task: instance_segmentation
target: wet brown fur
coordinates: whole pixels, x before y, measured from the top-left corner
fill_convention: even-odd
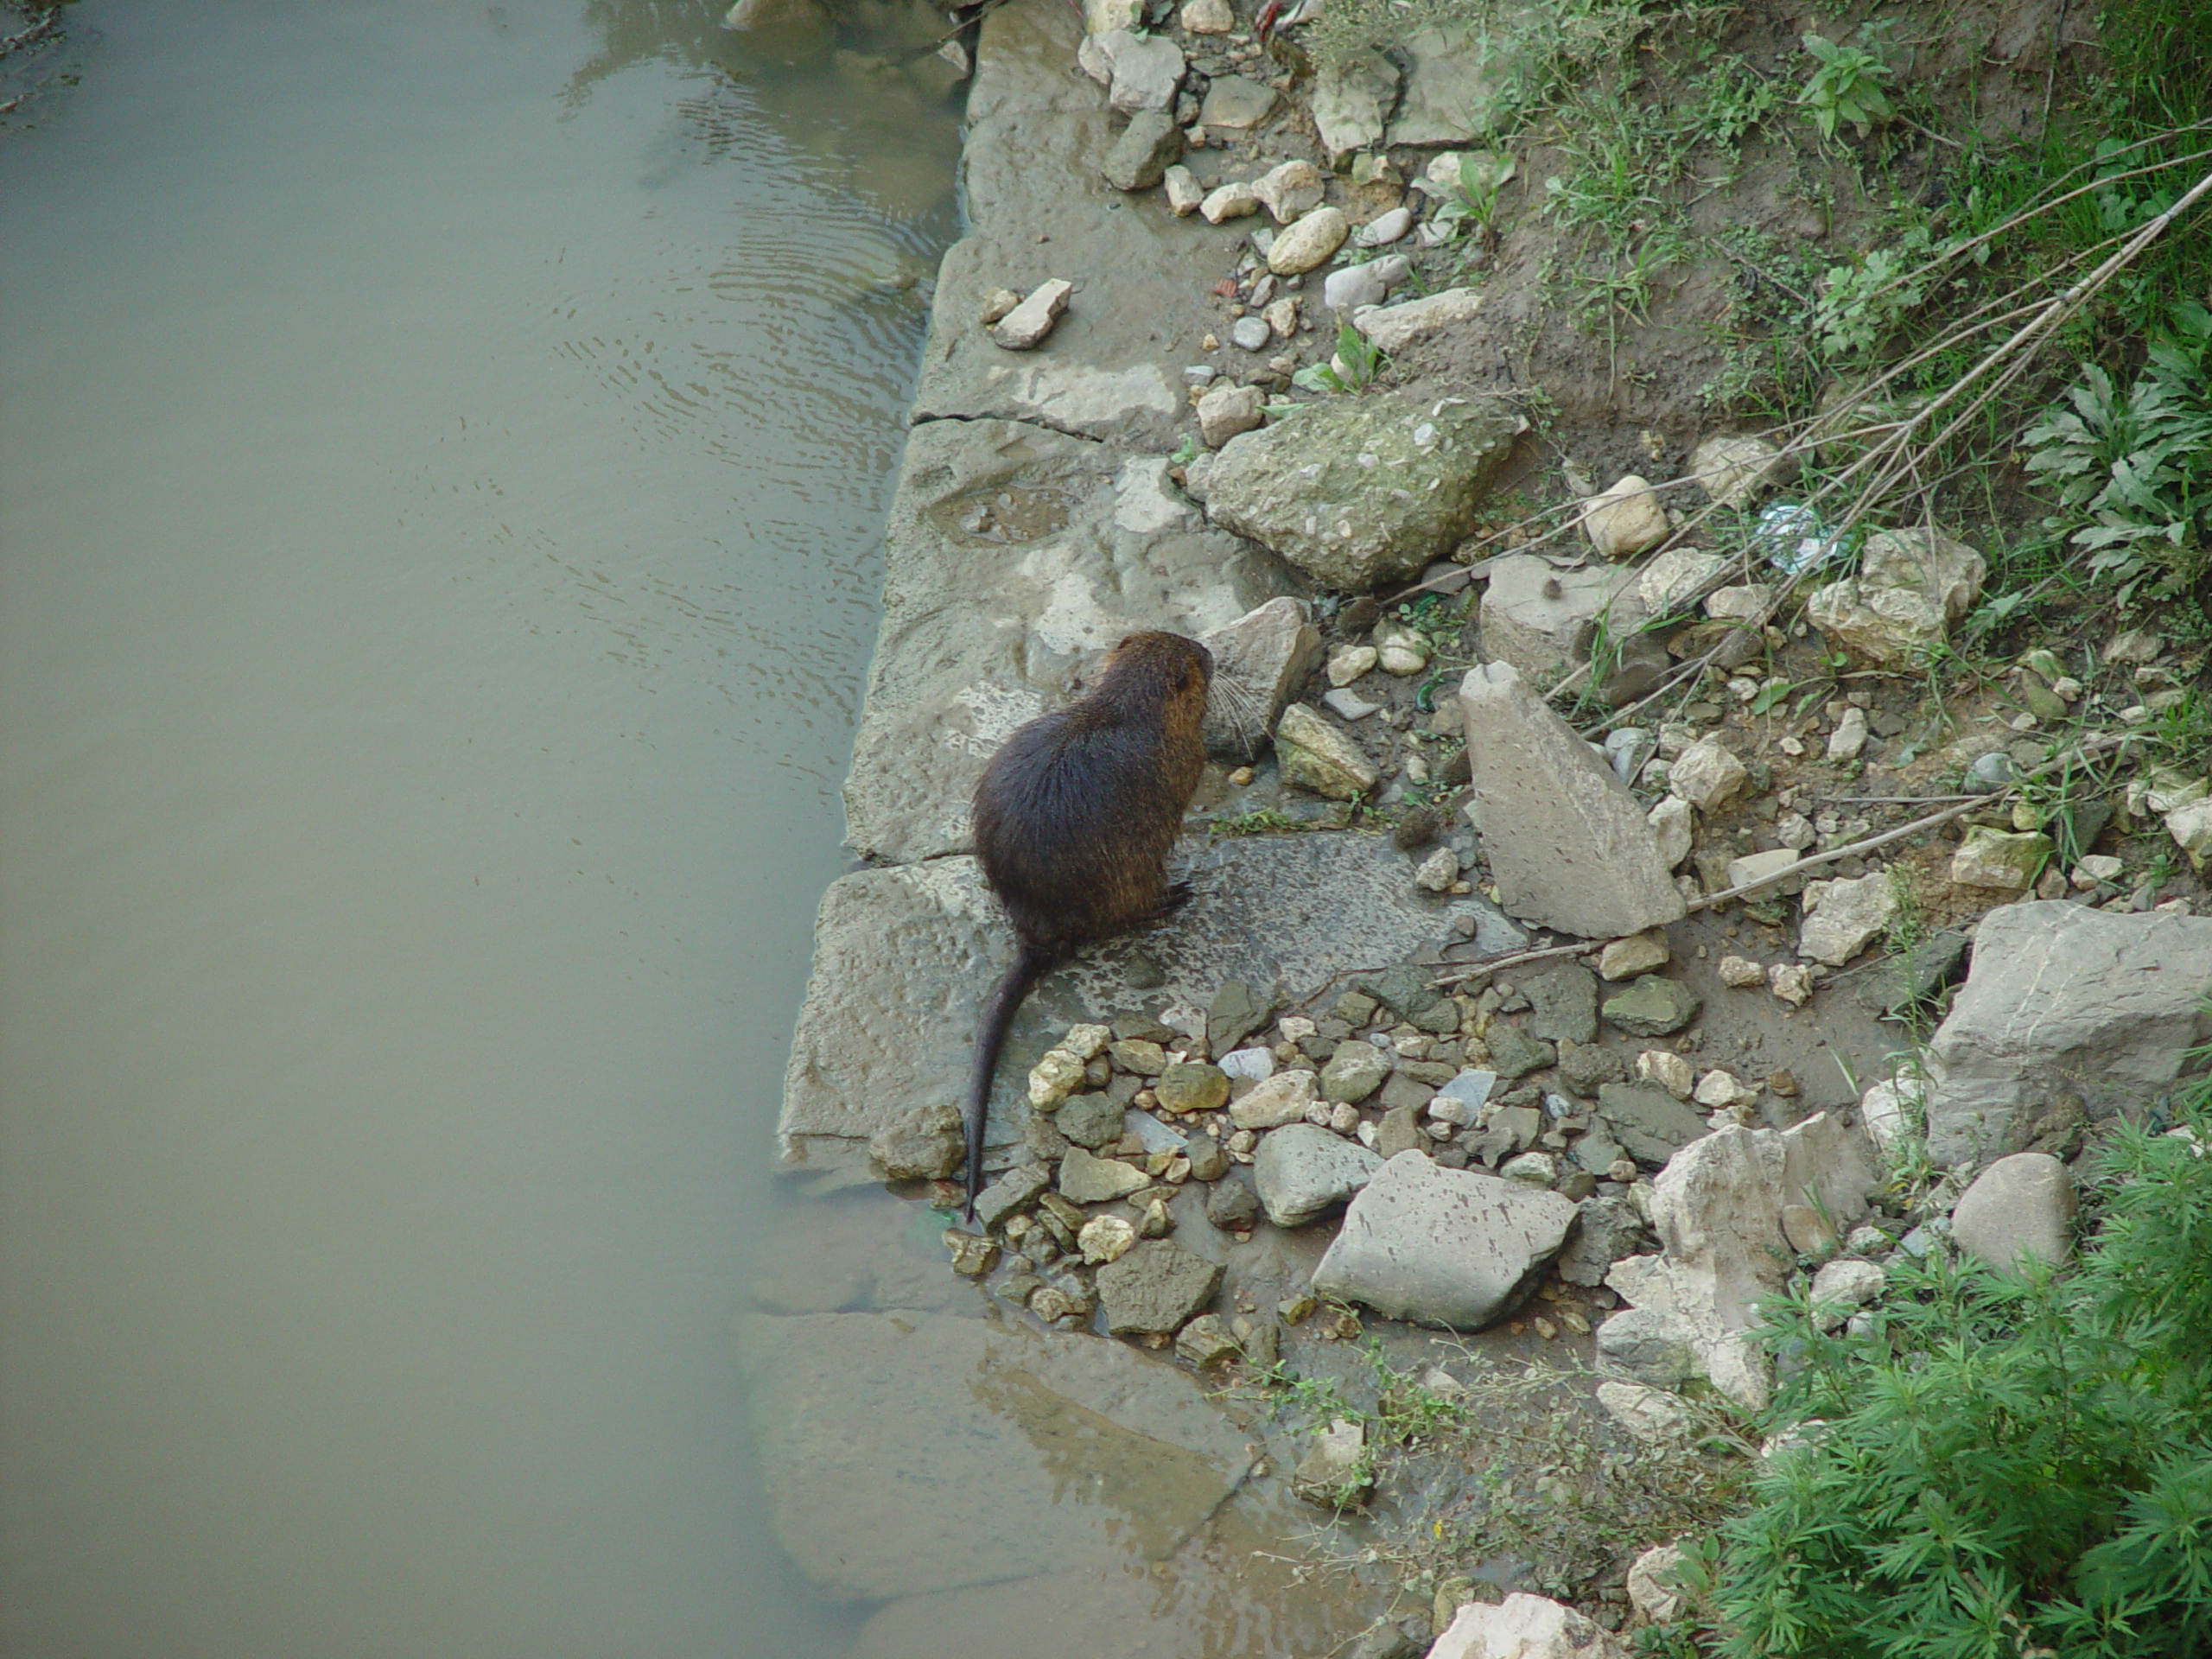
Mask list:
[[[1213,663],[1206,648],[1178,634],[1148,631],[1127,636],[1111,651],[1091,685],[1069,706],[1030,721],[1011,735],[987,765],[974,799],[975,841],[985,878],[1015,929],[1017,954],[982,1014],[964,1119],[967,1136],[966,1198],[969,1219],[980,1186],[985,1121],[993,1074],[1013,1015],[1038,980],[1078,946],[1156,921],[1183,896],[1167,882],[1166,861],[1205,763],[1201,732]]]

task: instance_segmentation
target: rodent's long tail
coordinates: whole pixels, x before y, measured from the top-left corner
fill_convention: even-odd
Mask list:
[[[977,1030],[973,1070],[963,1116],[967,1144],[965,1217],[974,1223],[976,1201],[981,1187],[987,1113],[993,1080],[1001,1050],[1014,1014],[1037,982],[1058,963],[1058,957],[1023,943],[983,1009]]]

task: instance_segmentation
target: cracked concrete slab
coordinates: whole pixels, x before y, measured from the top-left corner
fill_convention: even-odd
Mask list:
[[[849,842],[866,858],[900,861],[943,855],[969,844],[969,801],[984,761],[1014,728],[1070,696],[1077,677],[1126,632],[1145,627],[1200,635],[1294,588],[1291,573],[1268,553],[1208,524],[1166,479],[1165,457],[1134,455],[1019,422],[939,422],[913,430],[887,531],[884,613],[845,795]]]
[[[831,1598],[871,1602],[1081,1567],[1109,1572],[1128,1559],[1164,1560],[1229,1498],[1250,1468],[1243,1435],[1173,1368],[1123,1344],[931,1313],[842,1313],[777,1318],[755,1314],[741,1322],[739,1336],[774,1529],[794,1561]]]
[[[1348,969],[1386,967],[1476,934],[1486,950],[1510,949],[1522,935],[1480,898],[1436,899],[1414,888],[1411,861],[1383,836],[1342,833],[1189,843],[1181,868],[1194,889],[1192,901],[1162,928],[1103,943],[1046,978],[1017,1018],[1001,1063],[986,1141],[995,1166],[1020,1136],[1023,1078],[1046,1048],[1078,1019],[1106,1020],[1183,1002],[1204,1009],[1225,980],[1299,1000],[1320,991]],[[867,1179],[867,1141],[877,1129],[918,1105],[961,1099],[970,1060],[976,1009],[1011,957],[1011,933],[971,858],[957,857],[852,874],[829,888],[817,922],[814,969],[793,1040],[779,1134],[785,1166]]]
[[[1166,453],[1195,425],[1174,365],[1200,360],[1199,340],[1220,324],[1209,299],[1211,285],[1233,265],[1246,226],[1213,226],[1199,218],[1177,219],[1158,190],[1128,195],[1108,184],[1099,169],[1124,122],[1104,108],[1104,89],[1071,73],[1082,24],[1069,7],[1023,0],[995,11],[986,24],[963,170],[970,231],[942,260],[912,419],[990,417],[1034,422],[1058,430]],[[1076,283],[1067,311],[1044,345],[1026,353],[1003,350],[977,322],[986,295],[1002,287],[1025,293],[1053,276]],[[1038,189],[1039,176],[1055,180],[1055,188]]]

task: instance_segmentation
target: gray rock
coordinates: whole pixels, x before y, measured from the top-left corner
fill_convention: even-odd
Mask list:
[[[1281,105],[1281,95],[1271,86],[1239,75],[1217,76],[1211,80],[1201,106],[1199,123],[1211,131],[1241,133],[1262,125]]]
[[[1354,981],[1357,990],[1374,999],[1399,1020],[1418,1024],[1432,1012],[1449,1006],[1448,998],[1433,983],[1433,970],[1415,965],[1404,964],[1363,976]]]
[[[1109,182],[1124,192],[1139,192],[1160,183],[1168,167],[1177,162],[1183,153],[1183,133],[1165,109],[1140,111],[1109,151],[1102,169]]]
[[[1644,1623],[1669,1623],[1681,1611],[1683,1597],[1678,1589],[1676,1575],[1685,1556],[1680,1547],[1664,1544],[1643,1551],[1630,1566],[1625,1582],[1631,1605]]]
[[[1196,408],[1202,441],[1215,449],[1239,434],[1256,429],[1263,423],[1265,393],[1257,386],[1241,385],[1225,381],[1211,387],[1199,399]]]
[[[1637,1037],[1656,1037],[1670,1033],[1688,1023],[1700,1007],[1700,999],[1684,985],[1656,975],[1644,975],[1633,981],[1628,989],[1605,1000],[1601,1007],[1605,1019],[1621,1031]]]
[[[1071,1096],[1054,1115],[1054,1124],[1071,1144],[1095,1151],[1121,1139],[1125,1109],[1103,1092]]]
[[[1198,211],[1211,224],[1219,225],[1230,219],[1246,217],[1257,213],[1261,207],[1259,197],[1249,181],[1232,181],[1218,187],[1202,197]]]
[[[1322,643],[1304,601],[1284,596],[1273,599],[1224,627],[1209,631],[1200,638],[1214,658],[1215,673],[1205,731],[1210,753],[1249,761],[1257,745],[1322,655]]]
[[[1407,30],[1395,42],[1410,69],[1396,115],[1389,124],[1389,145],[1440,146],[1480,140],[1511,123],[1518,113],[1518,88],[1538,77],[1542,65],[1535,32],[1506,29],[1488,33],[1474,23],[1431,23]]]
[[[1125,1563],[1129,1514],[1142,1513],[1155,1548],[1170,1549],[1203,1525],[1236,1488],[1250,1465],[1243,1437],[1174,1366],[1094,1338],[912,1311],[745,1318],[738,1331],[770,1522],[790,1558],[831,1599],[872,1602],[1033,1574],[1077,1573],[1111,1575]],[[855,1548],[855,1516],[883,1530]]]
[[[1374,1471],[1366,1449],[1364,1431],[1360,1424],[1347,1418],[1332,1421],[1317,1435],[1314,1446],[1300,1461],[1293,1473],[1292,1493],[1301,1501],[1332,1509],[1352,1508],[1364,1502],[1374,1484]]]
[[[1342,1043],[1319,1074],[1319,1089],[1325,1100],[1357,1104],[1380,1087],[1392,1068],[1389,1057],[1370,1043],[1356,1039]]]
[[[1947,928],[1925,935],[1904,950],[1859,972],[1856,989],[1860,1004],[1877,1015],[1897,1014],[1932,997],[1937,990],[1951,982],[1966,956],[1971,935],[1963,928]]]
[[[1974,607],[1987,573],[1985,560],[1970,548],[1924,527],[1874,533],[1866,542],[1857,575],[1816,588],[1807,603],[1807,619],[1834,644],[1885,667],[1907,668],[1944,641],[1949,629]]]
[[[2001,1157],[1982,1172],[1958,1202],[1952,1216],[1952,1236],[1961,1249],[2004,1274],[2018,1274],[2024,1258],[2034,1257],[2051,1265],[2063,1265],[2069,1257],[2075,1198],[2071,1173],[2059,1159],[2037,1151]]]
[[[1784,1210],[1800,1205],[1847,1228],[1868,1211],[1868,1198],[1883,1185],[1878,1161],[1863,1132],[1823,1112],[1786,1131],[1732,1128],[1707,1135],[1683,1148],[1654,1181],[1649,1208],[1663,1249],[1659,1258],[1635,1257],[1614,1265],[1605,1282],[1637,1307],[1663,1307],[1689,1327],[1700,1363],[1717,1388],[1747,1406],[1763,1406],[1767,1392],[1764,1361],[1745,1338],[1761,1300],[1777,1294],[1793,1269],[1796,1252],[1783,1230]]]
[[[1804,894],[1802,923],[1798,946],[1800,954],[1832,967],[1840,967],[1887,926],[1900,908],[1896,887],[1888,872],[1878,870],[1862,878],[1807,883]]]
[[[1346,1201],[1381,1166],[1381,1160],[1365,1147],[1312,1124],[1295,1123],[1266,1133],[1255,1150],[1252,1170],[1260,1200],[1270,1220],[1281,1228],[1294,1228],[1316,1218]]]
[[[1885,1284],[1885,1274],[1879,1264],[1868,1261],[1841,1258],[1826,1262],[1814,1276],[1808,1298],[1817,1307],[1825,1307],[1834,1317],[1877,1300]]]
[[[2009,904],[1986,912],[1974,932],[1972,969],[1928,1047],[1929,1153],[1941,1166],[1978,1163],[2023,1148],[2034,1123],[2066,1096],[2080,1097],[2094,1120],[2140,1109],[2170,1090],[2184,1072],[2189,1051],[2212,1033],[2200,1001],[2212,978],[2212,920],[2167,912],[2114,913],[2063,901]]]
[[[1302,1068],[1294,1068],[1258,1084],[1232,1103],[1230,1110],[1230,1123],[1238,1129],[1266,1130],[1303,1120],[1317,1098],[1314,1092],[1315,1073]]]
[[[1628,1155],[1625,1149],[1603,1130],[1593,1130],[1579,1136],[1569,1148],[1569,1155],[1575,1166],[1599,1178],[1606,1178],[1613,1164]]]
[[[1217,1138],[1201,1130],[1195,1130],[1185,1138],[1185,1154],[1190,1160],[1192,1179],[1211,1184],[1218,1181],[1229,1172],[1230,1162],[1226,1150]]]
[[[1381,305],[1390,291],[1410,273],[1410,263],[1403,255],[1394,255],[1331,271],[1324,283],[1324,308],[1338,312],[1350,311],[1363,306]]]
[[[1172,1334],[1207,1306],[1219,1287],[1224,1268],[1166,1240],[1141,1241],[1120,1258],[1097,1269],[1096,1287],[1109,1335]]]
[[[1579,1224],[1556,1260],[1559,1275],[1568,1283],[1592,1287],[1601,1284],[1611,1264],[1641,1249],[1647,1231],[1632,1205],[1624,1199],[1595,1195],[1579,1203]]]
[[[1706,439],[1692,453],[1688,466],[1688,475],[1700,486],[1710,499],[1727,508],[1749,505],[1767,489],[1783,480],[1796,462],[1764,440],[1755,436],[1719,436]]]
[[[1311,162],[1299,158],[1281,162],[1252,182],[1255,192],[1277,224],[1285,226],[1308,213],[1322,203],[1326,186],[1322,174]]]
[[[1630,1155],[1649,1164],[1665,1164],[1678,1150],[1708,1133],[1703,1116],[1662,1088],[1644,1084],[1619,1083],[1604,1084],[1599,1090],[1599,1107],[1613,1135]]]
[[[1176,1351],[1183,1359],[1201,1369],[1236,1357],[1242,1351],[1239,1343],[1218,1315],[1201,1314],[1189,1320],[1177,1334]]]
[[[1543,1115],[1533,1105],[1496,1108],[1491,1116],[1489,1127],[1491,1131],[1503,1137],[1505,1147],[1512,1153],[1519,1153],[1531,1147],[1543,1129]]]
[[[1474,321],[1482,309],[1482,296],[1475,289],[1455,289],[1358,313],[1353,319],[1356,328],[1372,346],[1387,355],[1395,355],[1432,334],[1458,330]]]
[[[1531,1034],[1556,1042],[1590,1044],[1597,1035],[1598,981],[1587,968],[1570,963],[1516,983],[1532,1005],[1525,1026]]]
[[[1274,736],[1282,777],[1288,783],[1333,799],[1351,800],[1373,791],[1380,776],[1378,768],[1354,739],[1302,702],[1287,704],[1277,721]]]
[[[1501,1022],[1492,1025],[1485,1039],[1497,1074],[1506,1079],[1517,1079],[1529,1072],[1550,1065],[1556,1060],[1555,1046],[1530,1037],[1518,1028]]]
[[[1565,669],[1587,660],[1601,620],[1611,639],[1629,639],[1645,618],[1632,570],[1595,565],[1560,570],[1536,554],[1514,553],[1492,559],[1478,613],[1482,651],[1489,659],[1510,664],[1533,683],[1548,684]]]
[[[1385,1113],[1376,1126],[1374,1150],[1386,1161],[1403,1151],[1427,1152],[1428,1141],[1421,1127],[1421,1108],[1409,1105],[1392,1109]]]
[[[1527,1294],[1560,1247],[1575,1217],[1575,1206],[1562,1197],[1476,1172],[1443,1169],[1419,1152],[1404,1152],[1386,1162],[1353,1200],[1334,1241],[1313,1274],[1315,1293],[1357,1301],[1389,1316],[1452,1329],[1479,1330],[1506,1316]]]
[[[1688,803],[1700,811],[1710,812],[1736,797],[1748,779],[1749,772],[1741,760],[1710,734],[1688,747],[1671,764],[1667,782],[1670,794]]]
[[[1236,1048],[1273,1013],[1274,998],[1256,994],[1244,979],[1231,977],[1222,982],[1207,1007],[1207,1035],[1208,1051],[1217,1062]]]
[[[1379,51],[1369,50],[1357,56],[1325,61],[1315,77],[1309,100],[1310,111],[1330,167],[1340,169],[1355,152],[1376,149],[1382,143],[1389,117],[1397,102],[1401,76],[1398,67]]]
[[[1038,285],[1015,308],[991,327],[991,338],[999,346],[1010,351],[1025,351],[1035,347],[1049,334],[1065,309],[1074,286],[1071,282],[1055,278]]]
[[[1077,1145],[1062,1160],[1058,1178],[1058,1190],[1070,1202],[1080,1205],[1109,1202],[1149,1185],[1149,1178],[1137,1166],[1119,1160],[1097,1157]]]
[[[976,1204],[976,1223],[987,1229],[996,1229],[1013,1215],[1032,1205],[1051,1185],[1053,1173],[1041,1164],[1027,1164],[1016,1166],[979,1192]]]
[[[1497,1173],[1504,1179],[1522,1185],[1544,1189],[1551,1189],[1559,1179],[1560,1170],[1557,1160],[1549,1152],[1530,1151],[1514,1155],[1500,1165]]]
[[[1354,243],[1361,248],[1371,248],[1389,245],[1402,239],[1412,227],[1414,213],[1410,207],[1402,205],[1378,215],[1354,234]]]
[[[1249,315],[1236,319],[1230,326],[1230,337],[1233,344],[1246,352],[1257,353],[1267,349],[1272,341],[1273,334],[1268,324],[1258,315]]]
[[[886,1180],[947,1179],[962,1167],[965,1141],[959,1109],[950,1105],[935,1102],[912,1108],[877,1130],[868,1141],[870,1160]]]
[[[1207,483],[1207,512],[1216,524],[1259,541],[1327,586],[1356,592],[1414,573],[1454,546],[1468,531],[1524,420],[1504,402],[1486,397],[1437,402],[1391,392],[1310,406],[1277,424],[1233,439],[1217,454]]]
[[[1643,811],[1597,753],[1505,664],[1493,663],[1471,671],[1461,684],[1460,701],[1484,849],[1504,909],[1521,920],[1589,938],[1617,938],[1679,918],[1686,911]]]
[[[1198,183],[1194,175],[1186,168],[1179,164],[1170,166],[1164,169],[1162,180],[1169,206],[1177,217],[1186,217],[1198,209],[1207,194]]]
[[[1261,1216],[1261,1204],[1253,1188],[1242,1175],[1231,1170],[1209,1188],[1205,1204],[1208,1222],[1219,1230],[1241,1230],[1252,1226]]]
[[[1728,861],[1726,879],[1726,889],[1763,890],[1770,895],[1775,885],[1801,861],[1796,850],[1785,847],[1748,855]]]
[[[1676,547],[1662,551],[1638,569],[1637,594],[1646,611],[1656,618],[1688,609],[1692,601],[1710,579],[1729,566],[1731,561],[1726,556],[1694,549]]]
[[[1632,786],[1643,767],[1656,753],[1656,738],[1649,732],[1639,728],[1624,727],[1609,733],[1602,744],[1608,763],[1624,786]]]
[[[1493,1070],[1471,1068],[1459,1071],[1451,1081],[1441,1086],[1427,1108],[1431,1115],[1444,1122],[1464,1126],[1473,1124],[1481,1108],[1488,1102],[1499,1077]]]
[[[1128,29],[1114,29],[1087,37],[1078,56],[1087,72],[1109,84],[1109,106],[1122,112],[1170,110],[1185,64],[1180,48],[1165,36],[1141,35]]]
[[[1582,1096],[1593,1095],[1603,1084],[1619,1080],[1626,1075],[1626,1063],[1619,1052],[1605,1044],[1588,1042],[1560,1046],[1557,1062],[1561,1084]]]
[[[1690,1332],[1678,1317],[1662,1309],[1629,1308],[1612,1314],[1597,1331],[1597,1351],[1601,1360],[1648,1387],[1670,1390],[1699,1374],[1700,1368]]]

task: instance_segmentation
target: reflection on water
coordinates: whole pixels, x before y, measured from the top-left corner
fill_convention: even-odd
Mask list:
[[[765,1165],[816,896],[838,868],[836,791],[874,623],[876,555],[933,257],[951,230],[950,105],[890,96],[848,35],[802,62],[747,61],[706,5],[353,3],[85,0],[71,14],[82,85],[41,99],[0,149],[0,1651],[49,1656],[833,1656],[849,1650],[856,1616],[823,1605],[773,1543],[752,1463],[728,1335],[770,1219]]]

